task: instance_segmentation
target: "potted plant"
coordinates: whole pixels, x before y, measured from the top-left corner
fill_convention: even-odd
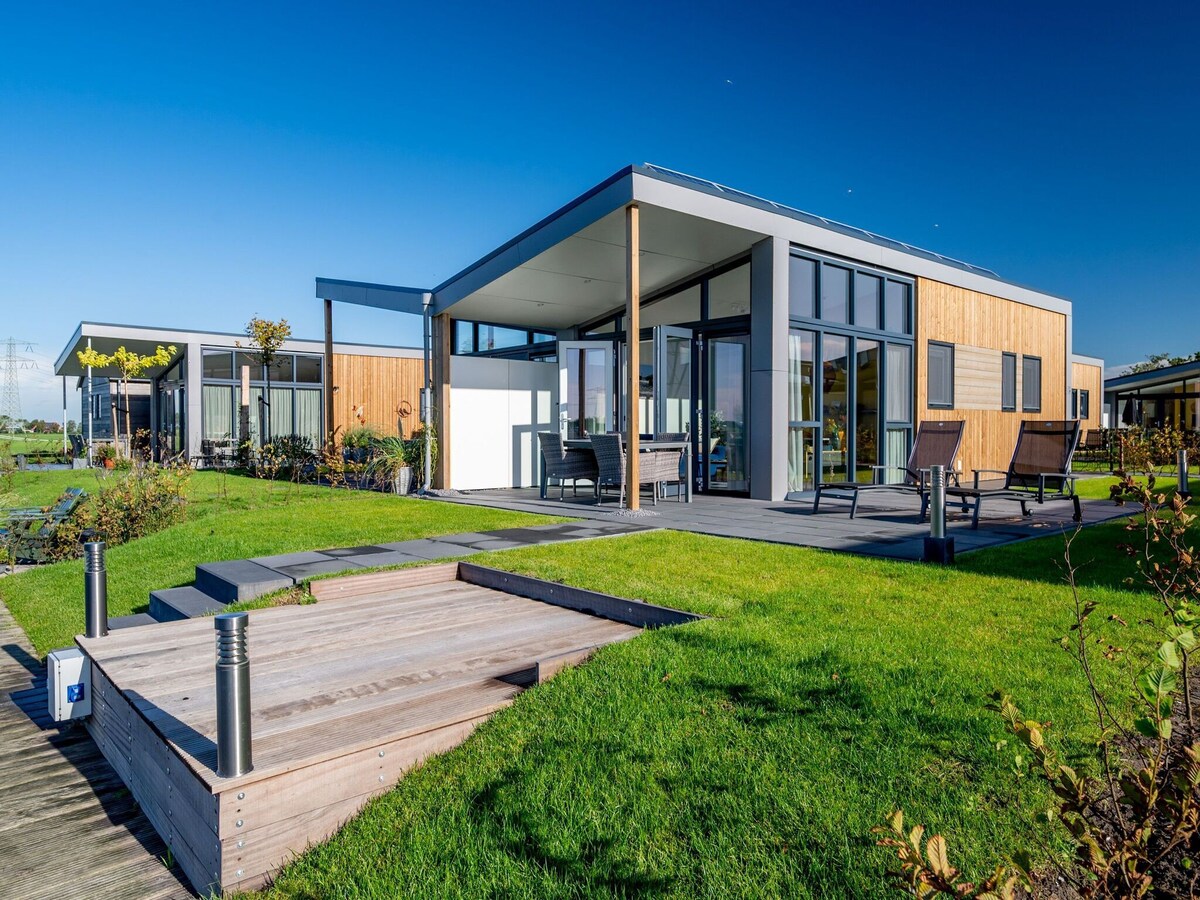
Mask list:
[[[373,447],[379,441],[379,435],[375,428],[369,425],[362,425],[348,430],[342,440],[344,461],[352,463],[366,463]]]
[[[406,442],[398,437],[385,437],[375,441],[372,455],[366,470],[367,475],[383,487],[390,485],[397,495],[406,495],[412,489],[413,471]]]
[[[94,458],[106,469],[114,469],[117,456],[117,451],[115,445],[111,444],[105,444],[98,446],[94,453]]]

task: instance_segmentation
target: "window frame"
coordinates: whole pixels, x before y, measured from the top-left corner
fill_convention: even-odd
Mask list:
[[[955,345],[951,343],[929,339],[927,343],[926,368],[926,405],[928,409],[951,410],[955,409]],[[945,403],[939,402],[934,402],[931,389],[932,382],[929,376],[931,367],[929,363],[931,351],[935,347],[945,348],[949,350],[949,401]]]
[[[1042,383],[1043,361],[1040,356],[1023,354],[1021,359],[1022,365],[1021,411],[1028,413],[1040,413],[1042,409]],[[1025,365],[1027,361],[1035,361],[1037,365],[1037,379],[1038,387],[1035,407],[1030,405],[1028,388],[1029,380],[1026,376]]]
[[[1001,380],[1001,411],[1008,412],[1016,412],[1018,404],[1017,389],[1018,357],[1016,353],[1004,351],[1002,355]],[[1006,378],[1005,365],[1010,359],[1012,364],[1011,385],[1011,402],[1006,403],[1005,398]]]

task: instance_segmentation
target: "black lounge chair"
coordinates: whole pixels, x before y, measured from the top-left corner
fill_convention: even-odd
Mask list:
[[[47,560],[51,539],[60,524],[69,518],[87,495],[81,488],[71,488],[63,492],[52,507],[15,508],[0,510],[0,542],[10,549],[17,560],[24,562],[43,562]]]
[[[860,493],[865,490],[887,490],[917,493],[921,498],[921,521],[925,518],[929,502],[929,478],[931,466],[938,465],[944,466],[947,477],[957,482],[955,464],[962,438],[964,421],[926,421],[920,423],[911,453],[905,466],[873,466],[875,482],[866,484],[854,482],[825,482],[817,484],[812,511],[817,513],[822,497],[850,500],[850,519],[855,516]],[[882,483],[877,480],[889,469],[904,473],[903,481],[896,483]]]
[[[1080,502],[1075,490],[1076,476],[1071,474],[1071,464],[1080,436],[1079,420],[1059,421],[1037,421],[1023,420],[1021,425],[1013,455],[1007,470],[974,470],[973,487],[947,487],[947,496],[961,500],[965,505],[973,501],[972,529],[978,527],[980,507],[984,499],[1010,500],[1020,503],[1023,516],[1030,516],[1029,504],[1060,500],[1071,500],[1074,508],[1073,518],[1076,523],[1083,521]],[[979,487],[981,473],[1004,475],[1004,487],[992,489]]]

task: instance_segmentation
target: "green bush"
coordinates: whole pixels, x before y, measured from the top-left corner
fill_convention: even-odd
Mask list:
[[[116,473],[102,480],[96,490],[92,491],[72,516],[57,527],[49,556],[57,560],[80,555],[82,539],[103,540],[112,547],[153,533],[184,520],[187,506],[186,491],[192,470],[185,466],[161,466],[152,464]]]

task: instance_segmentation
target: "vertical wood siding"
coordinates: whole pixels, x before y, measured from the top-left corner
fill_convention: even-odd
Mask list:
[[[1065,388],[1066,370],[1066,319],[1064,315],[918,277],[916,305],[916,376],[917,420],[964,420],[965,426],[959,460],[967,478],[973,468],[1005,469],[1010,461],[1021,419],[1066,419],[1067,413]],[[1016,412],[999,410],[999,385],[994,392],[995,402],[984,403],[979,383],[981,355],[977,350],[991,350],[997,362],[1002,351],[1042,358],[1041,412],[1022,413],[1023,388],[1018,358],[1018,399]],[[929,409],[928,404],[928,342],[932,340],[956,344],[956,399],[960,384],[969,389],[963,401],[974,407],[987,405],[993,408]]]
[[[397,434],[401,421],[405,438],[419,425],[420,391],[423,380],[423,363],[421,359],[341,354],[335,354],[333,363],[334,407],[334,425],[342,430],[339,435],[360,423],[355,411],[360,407],[366,423],[376,426],[385,434]],[[403,408],[409,412],[402,418],[398,411]]]

